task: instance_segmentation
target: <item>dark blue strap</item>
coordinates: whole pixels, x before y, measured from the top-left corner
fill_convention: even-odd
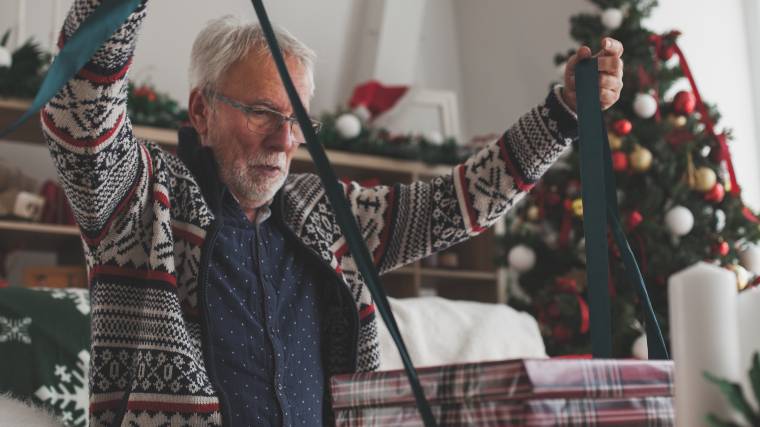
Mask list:
[[[592,352],[595,358],[611,358],[612,352],[611,314],[610,306],[607,235],[608,222],[623,259],[628,280],[636,286],[645,311],[647,338],[650,359],[668,359],[668,352],[640,270],[620,224],[616,188],[607,133],[604,124],[599,97],[599,87],[598,62],[596,57],[578,62],[575,72],[579,128],[584,228],[586,243]]]
[[[261,0],[252,0],[252,2],[276,64],[281,78],[307,142],[307,147],[315,165],[350,251],[368,287],[380,313],[399,351],[422,418],[426,427],[435,427],[436,423],[428,403],[390,307],[387,297],[380,282],[378,274],[342,187],[330,164],[323,147],[318,142],[308,115],[299,98],[287,69],[263,4]]]
[[[0,139],[13,132],[32,116],[36,114],[49,100],[53,98],[68,81],[76,75],[79,71],[93,56],[97,51],[112,35],[119,26],[137,9],[142,0],[103,0],[101,4],[79,27],[73,36],[67,40],[63,47],[50,66],[42,83],[31,105],[23,115],[7,128],[0,131]]]

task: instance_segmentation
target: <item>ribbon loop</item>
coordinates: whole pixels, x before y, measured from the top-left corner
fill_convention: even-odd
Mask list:
[[[668,359],[668,352],[642,276],[632,251],[626,239],[619,217],[615,179],[612,167],[611,152],[601,110],[598,82],[598,62],[596,58],[580,61],[576,67],[576,80],[581,162],[582,193],[584,208],[584,231],[586,242],[592,352],[595,358],[608,358],[612,356],[612,344],[610,298],[608,282],[608,259],[607,230],[608,224],[621,253],[629,281],[636,287],[646,315],[647,339],[650,359]]]

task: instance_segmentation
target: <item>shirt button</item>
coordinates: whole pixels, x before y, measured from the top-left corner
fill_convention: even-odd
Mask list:
[[[278,384],[278,387],[277,385],[278,390],[282,391],[283,387],[283,386],[282,384]]]

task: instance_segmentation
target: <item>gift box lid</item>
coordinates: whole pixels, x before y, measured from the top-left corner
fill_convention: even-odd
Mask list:
[[[517,359],[504,361],[462,364],[422,368],[418,370],[419,379],[431,404],[442,404],[466,401],[546,399],[551,398],[590,398],[601,399],[673,395],[673,363],[669,361],[610,360],[596,359],[591,360],[545,359]],[[331,378],[331,392],[334,409],[416,404],[404,370],[337,375]]]

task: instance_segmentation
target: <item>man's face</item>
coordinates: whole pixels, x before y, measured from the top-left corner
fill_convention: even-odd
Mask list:
[[[211,107],[208,116],[208,127],[204,142],[212,147],[220,172],[221,179],[230,189],[236,197],[247,204],[259,205],[271,199],[284,183],[287,176],[291,160],[298,146],[297,142],[293,140],[288,121],[268,134],[251,131],[250,115],[212,97],[207,100]],[[291,117],[293,110],[274,63],[269,55],[252,53],[229,68],[215,92],[249,106],[262,106]],[[306,70],[294,58],[286,57],[286,64],[301,100],[308,112],[310,90]]]

